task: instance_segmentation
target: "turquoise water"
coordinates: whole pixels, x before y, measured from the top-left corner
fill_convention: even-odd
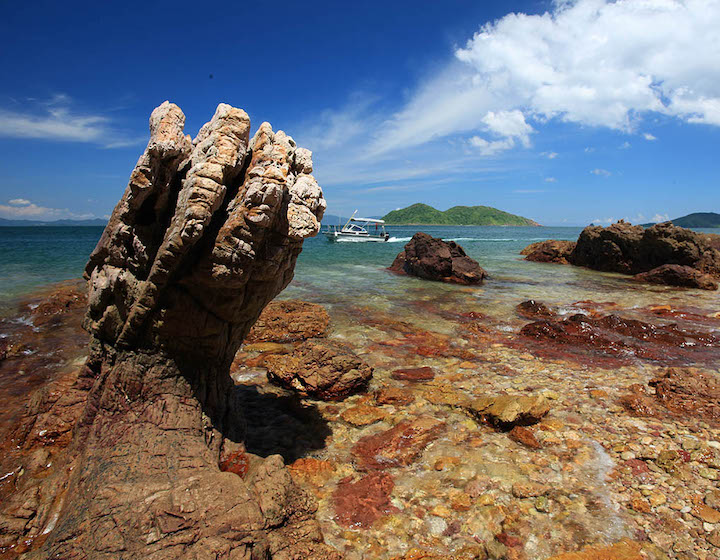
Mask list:
[[[331,243],[322,235],[306,240],[297,264],[295,279],[282,297],[297,297],[330,305],[368,305],[389,310],[402,308],[405,302],[464,294],[455,304],[464,305],[476,301],[486,306],[506,308],[530,297],[550,303],[566,303],[585,299],[623,301],[627,305],[653,303],[669,294],[665,288],[647,287],[639,289],[625,277],[570,267],[526,262],[519,255],[519,251],[532,242],[548,239],[575,240],[583,228],[435,226],[388,226],[391,239],[389,243]],[[80,277],[88,256],[102,233],[101,227],[2,227],[0,231],[0,313],[12,310],[17,299],[47,284]],[[490,278],[482,287],[470,289],[425,282],[388,273],[386,269],[414,233],[421,230],[440,238],[455,240],[488,271]],[[710,303],[717,296],[693,291],[687,293]],[[682,292],[676,291],[671,295],[685,299]]]

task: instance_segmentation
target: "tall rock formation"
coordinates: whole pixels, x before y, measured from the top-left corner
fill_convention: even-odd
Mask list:
[[[177,106],[166,101],[151,114],[151,139],[85,270],[91,288],[85,326],[91,335],[90,356],[84,376],[92,384],[61,474],[39,489],[41,506],[26,530],[30,536],[43,535],[44,542],[30,554],[32,558],[260,559],[339,558],[325,545],[314,517],[315,503],[294,484],[278,455],[264,459],[244,453],[242,413],[228,372],[233,356],[266,304],[289,284],[304,239],[318,233],[326,202],[312,174],[311,152],[297,147],[291,137],[263,122],[251,140],[247,113],[223,103],[193,141],[183,133],[185,117]],[[50,494],[63,490],[54,501]]]

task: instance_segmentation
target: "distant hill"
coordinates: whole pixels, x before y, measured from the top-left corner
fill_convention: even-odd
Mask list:
[[[13,227],[36,226],[101,226],[103,227],[107,225],[107,220],[101,219],[75,220],[61,220],[49,221],[27,220],[11,220],[0,218],[0,227]]]
[[[670,220],[674,225],[687,228],[720,228],[720,214],[711,212],[700,212],[698,213],[693,213],[676,219]],[[649,227],[655,224],[652,223],[645,224],[641,224],[645,227]]]
[[[456,206],[445,211],[440,211],[426,204],[418,203],[402,209],[392,211],[382,218],[387,224],[396,225],[443,225],[508,226],[538,226],[539,224],[532,220],[505,212],[491,207],[483,206]]]

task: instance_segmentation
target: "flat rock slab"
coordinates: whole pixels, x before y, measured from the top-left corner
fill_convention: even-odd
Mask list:
[[[396,380],[409,381],[428,381],[434,379],[435,375],[434,369],[425,365],[424,367],[412,368],[405,368],[397,369],[392,372],[391,377]]]
[[[426,416],[422,416],[416,419],[401,422],[391,429],[375,434],[361,438],[352,450],[354,461],[358,469],[366,471],[377,471],[389,468],[405,466],[412,464],[420,457],[427,446],[441,435],[446,427],[444,423],[434,418]]]

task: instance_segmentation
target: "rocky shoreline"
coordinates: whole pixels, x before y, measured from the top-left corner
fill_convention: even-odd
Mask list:
[[[608,347],[593,337],[568,344],[559,339],[541,340],[522,331],[542,320],[552,323],[573,318],[537,301],[520,305],[511,333],[482,313],[449,313],[441,307],[422,306],[454,328],[454,336],[418,328],[410,322],[376,313],[360,315],[360,327],[371,335],[361,341],[343,336],[343,316],[316,304],[280,300],[267,308],[236,357],[231,370],[245,411],[248,454],[229,457],[222,469],[244,475],[253,456],[282,455],[294,482],[318,500],[317,515],[325,540],[347,558],[598,558],[714,558],[720,549],[717,484],[720,473],[720,446],[715,393],[707,392],[717,381],[715,343],[687,348],[696,364],[706,360],[710,369],[666,370],[666,356],[632,350],[633,356],[617,353],[619,340],[637,341],[627,329],[639,312],[590,302],[575,302],[592,323],[627,331]],[[339,401],[301,398],[269,380],[272,363],[302,354],[305,343],[325,340],[341,343],[374,372],[366,390]],[[48,378],[38,391],[65,396],[50,410],[37,411],[24,451],[2,467],[15,473],[3,480],[3,495],[10,496],[18,478],[47,475],[69,441],[67,428],[55,427],[77,401],[82,368]],[[643,309],[640,331],[663,332],[659,341],[643,339],[641,343],[683,353],[663,329],[675,322],[682,331],[711,336],[720,329],[720,317],[667,306]],[[25,339],[41,341],[45,328],[83,336],[78,324],[83,309],[64,288],[35,307],[41,324]],[[506,406],[517,398],[540,398],[543,412],[526,421],[497,423],[484,413],[495,395],[505,395]],[[18,353],[5,353],[3,373],[16,364]],[[10,559],[23,549],[16,545],[3,553]],[[700,388],[685,385],[683,379],[701,383]],[[625,323],[604,318],[626,316]]]

